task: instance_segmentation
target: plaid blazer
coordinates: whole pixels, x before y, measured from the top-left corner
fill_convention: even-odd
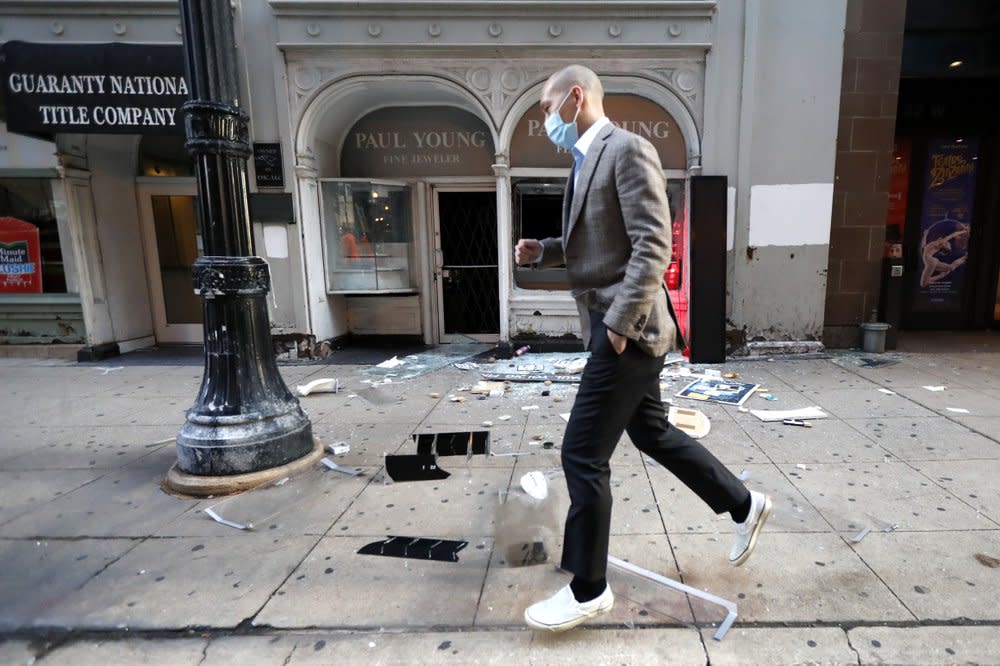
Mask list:
[[[604,323],[610,329],[636,342],[640,349],[653,356],[660,356],[678,347],[678,331],[669,306],[663,278],[671,253],[671,222],[665,182],[657,152],[648,140],[608,124],[598,134],[585,156],[574,191],[570,182],[563,203],[562,237],[542,239],[544,250],[539,267],[566,265],[571,290],[580,312],[584,344],[589,347],[589,309],[604,313]]]

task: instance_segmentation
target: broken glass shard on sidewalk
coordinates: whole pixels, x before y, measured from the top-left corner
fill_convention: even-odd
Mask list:
[[[562,477],[562,470],[555,470],[546,474],[536,471],[523,475],[531,480],[526,484],[536,491],[537,496],[533,496],[519,486],[512,486],[510,491],[500,493],[494,519],[495,548],[508,566],[517,567],[538,564],[548,561],[550,545],[561,535],[562,523],[569,505],[568,493],[564,482],[552,483],[553,479]],[[546,492],[543,497],[537,490],[541,483],[539,476],[544,480]]]
[[[363,474],[362,470],[352,467],[338,464],[325,457],[321,459],[321,463],[326,467],[334,471],[336,471],[349,476],[358,476]]]
[[[359,554],[453,562],[459,561],[458,553],[468,545],[468,541],[463,541],[403,536],[390,536],[386,539],[367,544],[357,551]]]
[[[376,378],[394,377],[398,381],[408,380],[449,366],[457,362],[461,362],[493,349],[493,345],[475,342],[466,342],[442,345],[430,351],[407,356],[402,359],[396,357],[396,362],[389,364],[393,367],[383,367],[373,366],[360,371],[360,375]]]
[[[491,365],[482,365],[479,369],[485,380],[519,382],[540,382],[549,381],[555,383],[575,383],[580,381],[582,371],[589,357],[588,353],[554,353],[536,354],[532,353],[513,359],[499,361]]]
[[[722,640],[737,617],[737,607],[735,603],[674,580],[613,556],[608,555],[608,583],[618,596],[640,606],[648,612],[686,624],[691,623],[690,617],[701,626],[707,623],[718,625],[714,636],[715,640]]]
[[[326,472],[323,467],[316,467],[296,475],[267,482],[240,493],[216,500],[193,514],[204,520],[206,516],[220,524],[234,529],[251,530],[277,529],[285,526],[285,521],[295,521],[297,529],[303,521],[316,520],[315,529],[324,530],[329,524],[327,512],[318,508],[317,502],[340,484],[351,483],[351,478]]]

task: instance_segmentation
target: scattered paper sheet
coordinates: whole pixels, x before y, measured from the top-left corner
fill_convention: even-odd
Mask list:
[[[888,389],[883,388],[879,388],[878,391],[888,395],[896,395],[896,393],[895,392]]]
[[[961,408],[947,407],[946,409],[951,412],[961,414],[968,414],[971,412],[967,409]]]
[[[561,413],[559,416],[565,421],[568,423],[571,413]]]
[[[936,392],[945,391],[947,386],[941,385],[936,385],[934,386],[926,385],[922,387],[929,391]]]
[[[803,408],[787,410],[750,410],[750,413],[762,421],[767,422],[782,421],[786,419],[821,419],[829,417],[822,409],[817,406]]]

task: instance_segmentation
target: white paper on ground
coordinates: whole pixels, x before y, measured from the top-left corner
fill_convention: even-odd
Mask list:
[[[970,413],[969,409],[948,407],[947,410],[954,413],[964,414],[968,414]]]
[[[829,416],[817,406],[787,410],[751,410],[749,412],[764,422],[782,421],[786,419],[822,419]]]
[[[895,392],[888,389],[883,388],[879,388],[878,391],[884,393],[888,395],[896,395],[896,393]]]
[[[926,385],[922,387],[929,391],[936,392],[945,391],[947,386],[941,385],[936,385],[934,386]]]
[[[393,357],[382,362],[376,365],[376,367],[389,369],[397,367],[406,363],[406,361],[398,359],[397,355]]]
[[[570,413],[562,413],[559,415],[564,421],[568,422],[570,417]]]

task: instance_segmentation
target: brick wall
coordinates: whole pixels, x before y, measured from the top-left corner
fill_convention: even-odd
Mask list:
[[[842,85],[824,329],[824,343],[829,347],[840,348],[858,345],[860,338],[858,324],[866,320],[878,305],[888,192],[898,93],[906,0],[848,0],[845,32]]]

